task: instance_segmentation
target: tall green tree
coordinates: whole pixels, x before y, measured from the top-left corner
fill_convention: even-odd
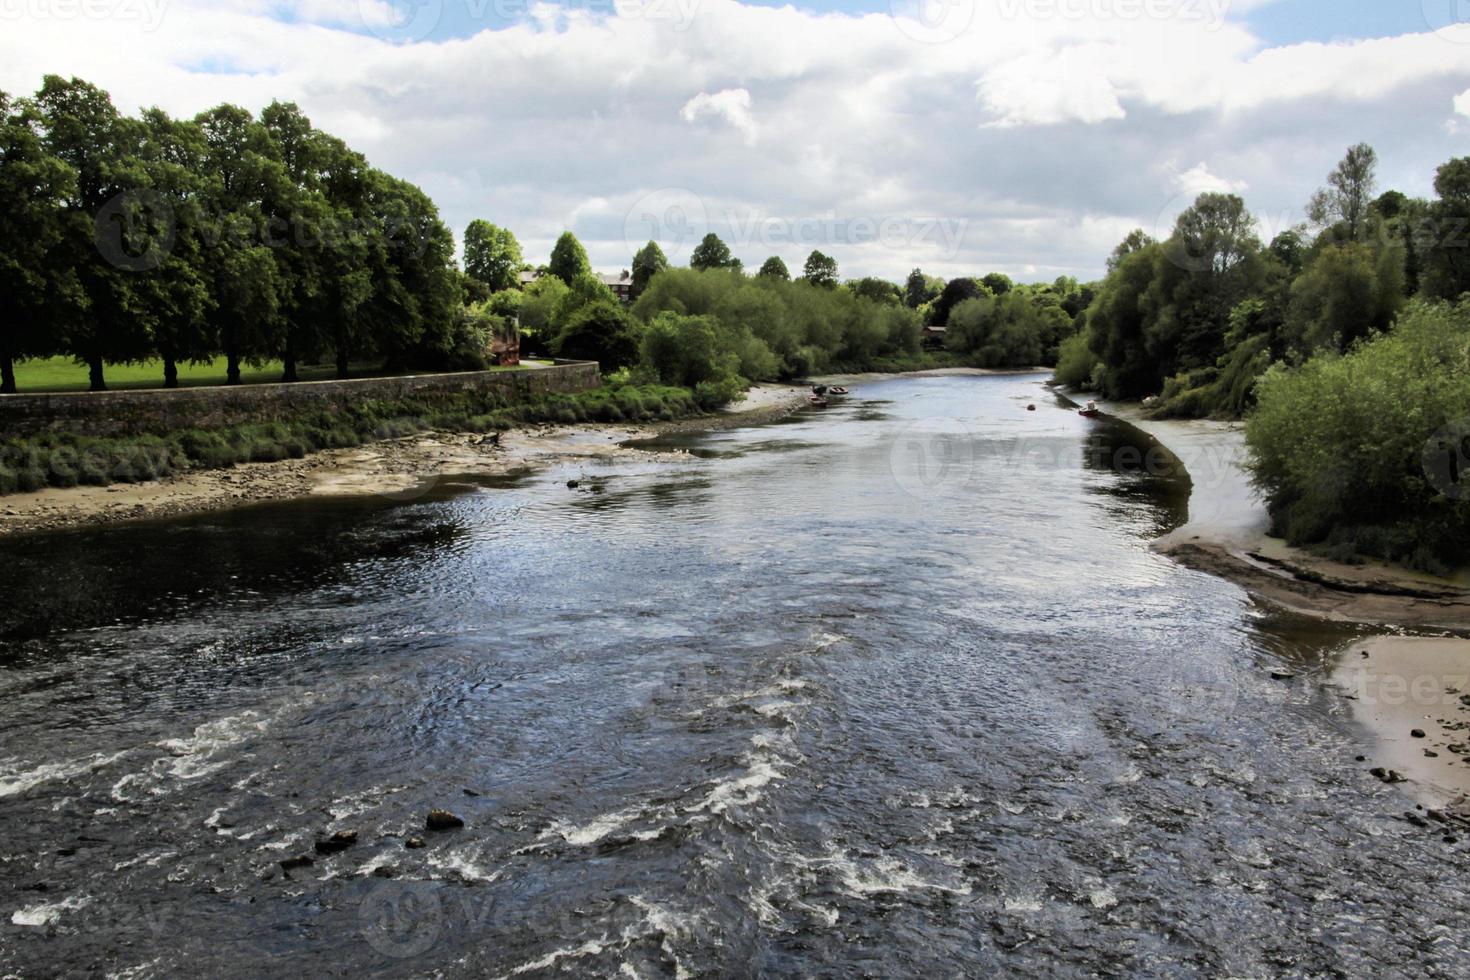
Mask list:
[[[578,276],[591,273],[591,268],[587,253],[580,242],[571,231],[564,231],[553,246],[548,266],[548,272],[570,286]]]
[[[283,307],[287,306],[288,286],[271,245],[290,231],[278,223],[287,219],[271,210],[289,182],[267,128],[241,107],[223,104],[195,118],[204,133],[208,166],[204,192],[206,267],[214,299],[211,321],[227,364],[227,384],[240,384],[242,363],[260,363],[283,348]]]
[[[836,286],[838,281],[838,265],[835,259],[817,250],[813,250],[804,263],[802,279],[814,285],[830,288]]]
[[[41,121],[32,105],[0,91],[0,198],[8,204],[0,210],[0,393],[14,393],[17,389],[14,361],[19,358],[50,356],[61,352],[54,311],[80,306],[79,285],[57,251],[65,237],[63,207],[77,195],[75,170],[45,150],[39,132]]]
[[[691,254],[690,267],[697,270],[722,269],[737,269],[741,267],[740,261],[734,258],[727,244],[714,233],[707,233]]]
[[[218,347],[208,316],[214,301],[206,274],[201,233],[203,172],[207,156],[203,132],[194,122],[174,120],[156,107],[142,113],[143,137],[139,156],[156,207],[149,214],[158,223],[148,235],[165,243],[151,268],[138,271],[133,278],[134,312],[147,326],[153,350],[163,362],[165,388],[178,387],[178,366],[181,361],[199,363],[210,359]]]
[[[757,272],[757,277],[787,281],[791,279],[789,270],[784,261],[778,256],[773,255],[767,258]]]
[[[633,256],[631,271],[632,276],[631,297],[635,301],[647,287],[653,276],[669,267],[667,257],[658,244],[651,240]]]
[[[1328,176],[1327,185],[1315,192],[1308,205],[1308,215],[1312,222],[1321,227],[1340,225],[1347,240],[1353,241],[1360,240],[1367,230],[1370,207],[1374,199],[1377,159],[1375,150],[1365,142],[1348,148],[1345,156]]]
[[[76,175],[75,191],[62,206],[63,237],[51,261],[61,262],[74,272],[80,289],[71,296],[77,301],[59,312],[66,349],[88,366],[91,390],[106,390],[104,363],[132,363],[147,356],[150,342],[145,325],[134,313],[133,272],[155,266],[163,242],[152,235],[160,218],[137,155],[141,125],[120,116],[106,92],[82,80],[47,75],[34,101],[42,124],[45,150],[65,163]]]
[[[1426,218],[1417,229],[1418,253],[1422,258],[1422,289],[1429,297],[1454,299],[1470,292],[1470,155],[1449,161],[1438,168],[1434,183],[1437,199],[1430,204]]]
[[[466,274],[483,283],[493,292],[515,288],[518,284],[519,271],[524,261],[519,243],[512,232],[482,219],[475,219],[467,226],[464,237],[464,264]]]

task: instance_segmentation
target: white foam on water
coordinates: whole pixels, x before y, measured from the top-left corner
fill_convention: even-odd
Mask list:
[[[26,763],[13,759],[0,763],[0,798],[16,795],[43,784],[59,780],[67,780],[92,772],[116,761],[127,754],[126,750],[111,754],[98,753],[83,758],[44,764],[28,768]]]
[[[92,899],[86,896],[71,896],[58,902],[37,904],[20,909],[12,913],[11,923],[18,926],[35,927],[42,927],[53,923],[64,913],[78,909],[91,903]]]
[[[474,845],[446,852],[430,854],[426,863],[433,868],[463,880],[488,883],[499,879],[502,869],[488,870],[475,862],[480,855],[481,847]]]
[[[513,968],[507,976],[514,976],[551,967],[563,959],[574,958],[596,955],[613,945],[608,939],[590,940],[577,946],[559,948],[538,959]]]
[[[1115,893],[1105,885],[1092,889],[1088,894],[1089,900],[1093,907],[1102,910],[1111,908],[1119,904]]]
[[[1006,898],[1003,904],[1004,910],[1010,912],[1039,912],[1042,908],[1042,903],[1040,899],[1031,897]]]
[[[173,754],[173,761],[161,760],[168,775],[184,780],[196,779],[223,768],[228,762],[215,759],[222,752],[267,729],[269,722],[252,709],[239,714],[218,719],[196,726],[191,736],[184,738],[167,739],[155,744]]]
[[[147,852],[118,863],[114,865],[113,871],[116,872],[140,865],[155,867],[167,858],[177,856],[179,852],[171,849],[162,849],[157,851]]]
[[[559,820],[555,821],[537,837],[539,841],[558,837],[575,846],[587,846],[596,843],[635,820],[644,812],[638,807],[630,807],[599,816],[580,826],[571,822]]]

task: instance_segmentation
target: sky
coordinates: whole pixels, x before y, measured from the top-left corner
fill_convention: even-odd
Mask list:
[[[33,92],[47,73],[79,76],[106,88],[125,112],[155,104],[181,117],[230,101],[257,111],[274,99],[297,102],[317,126],[340,136],[382,169],[422,186],[458,237],[470,219],[484,218],[514,230],[530,263],[544,262],[557,235],[574,230],[600,271],[618,272],[651,237],[678,263],[708,230],[719,234],[751,269],[774,253],[796,271],[814,248],[834,256],[846,277],[873,275],[900,281],[915,267],[945,278],[998,271],[1024,281],[1099,277],[1111,248],[1136,226],[1162,238],[1198,192],[1224,189],[1244,196],[1265,239],[1303,220],[1304,204],[1350,145],[1365,140],[1379,151],[1379,187],[1429,197],[1437,165],[1470,152],[1470,0],[815,0],[801,5],[707,0],[42,0],[0,0],[0,90]]]

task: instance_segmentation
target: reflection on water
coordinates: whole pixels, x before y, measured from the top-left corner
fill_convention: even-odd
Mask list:
[[[340,973],[479,975],[1321,974],[1454,973],[1467,953],[1464,850],[1404,829],[1401,800],[1360,772],[1339,700],[1303,679],[1283,685],[1268,672],[1339,638],[1334,631],[1258,607],[1233,587],[1148,552],[1146,540],[1183,521],[1189,479],[1140,432],[1058,406],[1033,377],[886,380],[778,425],[658,440],[663,456],[602,459],[486,487],[443,487],[417,501],[321,501],[4,543],[0,583],[7,600],[0,668],[5,738],[0,757],[0,972],[177,974]],[[435,805],[461,814],[464,830],[430,835],[423,817]],[[317,855],[313,842],[339,829],[358,832],[353,847]]]

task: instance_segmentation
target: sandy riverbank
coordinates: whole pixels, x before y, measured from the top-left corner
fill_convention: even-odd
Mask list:
[[[1135,406],[1108,404],[1106,410],[1151,434],[1180,459],[1192,481],[1188,523],[1156,541],[1153,547],[1186,565],[1230,579],[1252,593],[1295,612],[1331,620],[1389,626],[1470,631],[1470,588],[1463,582],[1444,579],[1377,562],[1350,565],[1317,557],[1269,535],[1269,518],[1244,469],[1246,454],[1243,427],[1238,423],[1197,420],[1146,420]]]
[[[304,497],[377,495],[408,500],[426,493],[440,479],[453,476],[498,476],[565,462],[615,455],[647,455],[647,451],[625,447],[623,443],[669,431],[689,431],[755,424],[783,416],[805,404],[806,389],[780,385],[757,385],[741,401],[721,412],[675,422],[640,425],[541,425],[504,432],[499,439],[476,433],[430,432],[277,462],[240,464],[229,469],[195,471],[152,482],[101,487],[52,488],[0,498],[0,535],[114,524],[122,521],[154,519]]]
[[[1315,679],[1334,688],[1349,701],[1353,718],[1370,732],[1374,748],[1362,763],[1387,783],[1401,780],[1422,805],[1470,816],[1470,641],[1448,633],[1470,630],[1470,592],[1462,584],[1378,563],[1355,566],[1320,559],[1269,535],[1269,517],[1246,475],[1243,427],[1239,423],[1145,419],[1135,406],[1110,404],[1105,409],[1149,433],[1181,460],[1192,482],[1187,523],[1153,543],[1153,548],[1188,566],[1231,580],[1257,597],[1294,612],[1332,621],[1364,624],[1361,636],[1333,651],[1312,671]]]

